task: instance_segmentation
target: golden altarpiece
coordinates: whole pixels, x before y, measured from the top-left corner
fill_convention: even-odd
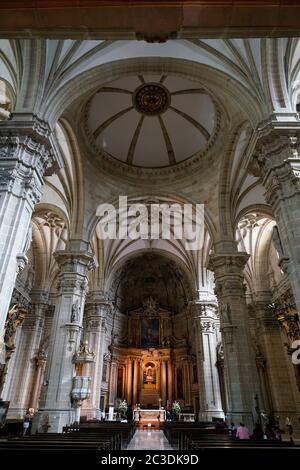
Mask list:
[[[134,406],[138,404],[143,408],[157,408],[161,406],[166,406],[174,400],[179,400],[185,410],[194,410],[193,393],[198,394],[196,361],[195,356],[190,353],[186,337],[179,340],[174,332],[173,315],[171,311],[161,307],[151,298],[143,303],[143,307],[128,312],[128,335],[117,344],[112,344],[110,348],[111,356],[111,367],[110,394],[109,401],[111,405],[118,399],[125,398],[128,404]]]

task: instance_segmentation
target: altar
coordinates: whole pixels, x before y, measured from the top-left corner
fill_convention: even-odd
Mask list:
[[[142,427],[150,425],[152,427],[159,427],[160,423],[164,422],[166,418],[166,411],[163,409],[140,409],[136,408],[135,410],[134,408],[134,421],[139,425]]]

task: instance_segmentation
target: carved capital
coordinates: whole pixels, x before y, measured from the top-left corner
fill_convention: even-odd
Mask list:
[[[31,120],[7,121],[1,123],[0,132],[0,160],[1,164],[0,177],[0,190],[8,191],[21,198],[26,198],[33,206],[41,199],[41,188],[43,181],[43,176],[51,174],[61,166],[61,161],[54,138],[48,125],[34,116]]]
[[[222,253],[211,254],[209,258],[209,263],[208,268],[214,272],[216,277],[220,272],[228,274],[236,274],[242,272],[250,256],[250,255],[244,252],[237,252],[232,254]]]
[[[92,254],[88,252],[77,252],[57,251],[54,255],[55,258],[60,267],[60,274],[57,288],[62,292],[71,293],[75,293],[79,295],[86,295],[88,291],[88,282],[87,275],[88,271],[94,267],[94,258]]]
[[[261,177],[266,191],[265,196],[268,203],[272,206],[280,199],[289,198],[300,191],[300,185],[299,181],[300,173],[300,140],[298,136],[299,129],[291,130],[287,129],[283,130],[273,130],[268,126],[261,134],[257,141],[249,167],[250,172],[256,176]]]
[[[220,303],[223,296],[234,295],[244,296],[245,292],[245,287],[244,283],[243,270],[249,258],[248,254],[244,252],[232,254],[210,254],[209,267],[215,273],[215,293]]]

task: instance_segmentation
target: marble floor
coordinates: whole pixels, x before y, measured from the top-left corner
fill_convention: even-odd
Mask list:
[[[137,430],[134,435],[130,443],[127,448],[129,450],[171,450],[173,449],[166,438],[162,430],[150,430],[152,431],[144,430]]]

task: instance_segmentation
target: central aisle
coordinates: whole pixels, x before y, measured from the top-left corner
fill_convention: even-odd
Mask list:
[[[136,430],[135,434],[127,448],[129,450],[171,450],[173,449],[166,438],[162,430],[150,430],[152,431],[144,430]]]

